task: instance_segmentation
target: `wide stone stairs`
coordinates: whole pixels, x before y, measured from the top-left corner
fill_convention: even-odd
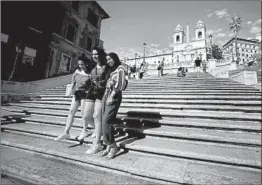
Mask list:
[[[188,73],[187,77],[181,78],[170,75],[166,75],[160,78],[156,77],[147,77],[141,80],[130,80],[128,87],[123,93],[123,100],[117,116],[119,121],[116,125],[116,141],[121,150],[115,159],[108,161],[98,155],[87,156],[85,152],[93,141],[89,136],[82,144],[74,139],[81,132],[81,109],[78,110],[72,130],[70,140],[62,142],[56,142],[52,140],[63,131],[71,101],[71,97],[65,97],[65,86],[57,87],[32,94],[32,101],[14,102],[2,107],[3,114],[21,114],[28,115],[22,119],[10,118],[2,118],[1,137],[2,147],[11,147],[57,157],[61,159],[68,160],[73,163],[77,161],[83,164],[85,163],[130,174],[160,183],[213,184],[261,184],[261,92],[255,88],[246,86],[228,79],[216,78],[202,73],[198,79],[195,73]],[[7,165],[1,169],[12,171]]]

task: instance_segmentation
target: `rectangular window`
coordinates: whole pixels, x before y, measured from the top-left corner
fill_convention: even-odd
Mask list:
[[[69,72],[70,65],[71,61],[71,57],[69,55],[62,53],[60,62],[59,71],[60,72]]]
[[[87,51],[91,51],[92,47],[92,39],[89,37],[87,37],[86,49]]]
[[[91,10],[93,9],[88,8],[88,14],[87,19],[93,26],[97,27],[98,21],[98,16]]]
[[[74,42],[75,36],[76,28],[73,24],[69,23],[68,24],[66,35],[66,39],[72,42]]]

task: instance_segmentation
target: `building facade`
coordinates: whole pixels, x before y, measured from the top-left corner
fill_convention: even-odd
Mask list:
[[[31,81],[73,73],[77,64],[76,57],[84,52],[91,59],[91,49],[97,45],[103,46],[103,41],[100,40],[101,21],[110,17],[97,2],[93,1],[32,1],[22,2],[5,1],[0,4],[2,4],[2,27],[1,32],[2,60],[2,80],[7,80],[14,66],[15,60],[17,60],[15,75],[13,80],[20,81]],[[17,46],[20,42],[21,54],[17,55]]]
[[[126,61],[128,65],[140,65],[144,60],[150,66],[154,68],[160,60],[161,63],[163,61],[165,66],[175,67],[193,67],[194,63],[194,60],[198,57],[203,60],[207,60],[207,50],[206,31],[206,27],[204,23],[200,19],[196,24],[194,30],[194,34],[193,39],[190,40],[189,27],[187,23],[186,29],[186,33],[183,28],[179,23],[176,27],[172,35],[173,39],[173,44],[172,42],[173,50],[171,53],[167,53],[159,55],[150,56],[142,57],[133,58]]]
[[[247,62],[253,61],[256,56],[257,55],[261,55],[261,35],[260,37],[260,41],[258,37],[256,38],[258,39],[252,39],[250,40],[241,38],[237,38],[237,50],[238,56],[240,60],[239,63],[242,64],[249,63]],[[227,42],[227,43],[223,45],[223,54],[228,55],[232,55],[232,58],[236,59],[235,45],[235,43],[236,45],[234,37]]]

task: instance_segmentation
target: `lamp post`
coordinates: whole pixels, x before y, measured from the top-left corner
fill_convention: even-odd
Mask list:
[[[144,54],[143,63],[145,63],[145,51],[146,43],[143,43],[144,50]]]
[[[14,75],[17,63],[19,55],[22,53],[22,43],[20,40],[20,42],[16,47],[16,56],[13,68],[8,80],[9,81],[13,79],[13,75]]]
[[[137,53],[135,53],[135,65],[137,68]]]
[[[212,39],[213,37],[211,33],[209,36],[211,50],[211,60],[213,58],[212,49]]]

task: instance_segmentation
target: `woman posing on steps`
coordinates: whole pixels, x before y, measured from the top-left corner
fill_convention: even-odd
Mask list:
[[[119,108],[122,101],[122,91],[126,89],[128,83],[127,79],[126,74],[127,73],[125,69],[121,64],[121,63],[117,54],[113,53],[109,53],[107,56],[107,65],[108,71],[106,68],[105,79],[108,79],[105,93],[103,97],[102,104],[102,124],[103,138],[104,142],[107,146],[105,151],[101,155],[111,159],[114,158],[118,150],[119,150],[116,144],[114,137],[114,130],[113,125],[116,121],[116,116]]]
[[[64,139],[68,139],[70,138],[70,134],[69,132],[74,120],[74,118],[79,106],[81,105],[81,109],[83,124],[83,128],[78,138],[80,140],[81,140],[88,136],[87,127],[88,123],[92,125],[94,128],[94,122],[92,117],[88,116],[88,112],[84,111],[84,109],[86,102],[87,97],[85,92],[90,88],[91,82],[91,77],[90,73],[94,65],[83,53],[82,55],[78,57],[78,67],[74,73],[72,79],[71,88],[71,92],[74,87],[76,87],[76,91],[75,91],[72,99],[68,117],[67,116],[66,126],[64,131],[62,134],[55,138],[56,142]]]
[[[92,52],[92,60],[97,63],[96,64],[96,65],[91,72],[92,88],[91,94],[92,94],[86,101],[84,109],[85,112],[88,112],[88,117],[93,116],[95,125],[94,138],[92,145],[86,152],[86,154],[94,154],[102,150],[103,148],[101,143],[102,127],[102,100],[106,87],[106,82],[103,74],[104,74],[106,63],[106,55],[105,51],[101,48],[97,47],[95,47]]]

